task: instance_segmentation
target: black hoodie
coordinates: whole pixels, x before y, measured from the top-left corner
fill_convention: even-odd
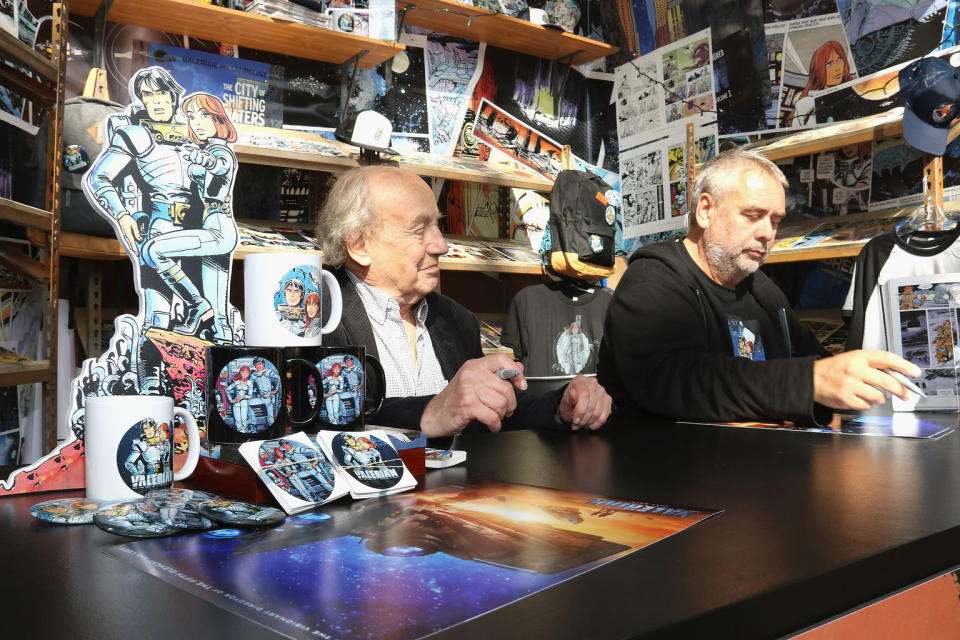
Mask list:
[[[813,402],[813,362],[827,353],[793,313],[784,294],[766,275],[759,271],[741,281],[736,290],[751,296],[768,317],[761,320],[774,329],[778,344],[768,345],[767,360],[757,361],[733,355],[727,312],[708,278],[689,255],[680,238],[638,249],[631,257],[629,267],[618,284],[608,310],[604,334],[599,353],[598,378],[613,399],[618,409],[695,421],[787,420],[802,424],[823,424],[831,418],[831,410]]]

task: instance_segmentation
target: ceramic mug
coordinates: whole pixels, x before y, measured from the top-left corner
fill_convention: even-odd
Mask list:
[[[123,395],[90,397],[85,400],[85,426],[83,435],[85,452],[85,484],[87,497],[104,500],[123,500],[138,499],[150,490],[170,488],[174,482],[188,478],[196,466],[200,451],[199,434],[195,419],[188,411],[174,404],[173,398],[164,396]],[[180,470],[174,471],[174,418],[180,418],[185,426],[188,439],[187,458]]]
[[[293,373],[290,391],[291,403],[288,409],[288,423],[309,432],[315,432],[322,429],[341,431],[363,430],[366,417],[379,409],[384,399],[386,387],[382,366],[374,356],[366,354],[363,345],[330,346],[284,349],[288,354],[298,359],[301,363],[291,369]],[[312,366],[306,370],[302,368],[302,361],[309,361]]]
[[[311,367],[312,362],[285,357],[284,349],[276,347],[212,346],[206,348],[206,396],[207,438],[214,443],[242,443],[250,440],[279,438],[284,435],[287,422],[284,381],[292,376],[292,366],[299,364],[298,370]],[[312,420],[316,410],[305,417]]]
[[[303,251],[258,253],[249,255],[244,259],[245,330],[245,344],[249,346],[309,346],[322,344],[322,335],[332,332],[340,323],[342,305],[340,288],[335,276],[331,272],[322,270],[322,254]],[[330,300],[329,318],[326,324],[322,324],[322,301],[325,292]]]

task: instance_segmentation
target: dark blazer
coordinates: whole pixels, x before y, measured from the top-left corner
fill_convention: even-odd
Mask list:
[[[467,360],[483,357],[478,322],[471,312],[450,298],[434,292],[427,296],[428,311],[426,325],[444,377],[449,381]],[[343,267],[332,270],[340,284],[343,303],[342,319],[338,328],[324,337],[324,344],[365,345],[367,353],[378,357],[377,347],[370,322],[358,293]],[[517,394],[518,409],[502,423],[504,429],[543,428],[570,428],[556,423],[554,416],[565,387],[540,395],[521,392]],[[419,430],[423,412],[433,395],[386,398],[379,411],[368,418],[368,423]],[[487,430],[484,425],[474,422],[467,428]]]

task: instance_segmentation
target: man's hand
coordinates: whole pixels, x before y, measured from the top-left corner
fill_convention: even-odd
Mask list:
[[[612,408],[612,399],[594,377],[586,377],[578,374],[567,386],[557,410],[556,416],[560,421],[570,424],[573,430],[584,428],[595,430],[603,426],[610,415]]]
[[[909,377],[919,377],[922,373],[920,368],[898,356],[885,351],[856,350],[817,360],[814,364],[814,401],[835,409],[865,410],[876,404],[882,404],[886,399],[881,390],[886,390],[906,401],[908,391],[898,380],[885,371],[889,369],[897,371]]]
[[[138,255],[137,244],[143,240],[136,221],[131,214],[125,213],[118,218],[118,225],[120,229],[122,238],[127,247],[134,256]]]
[[[524,390],[528,387],[522,373],[523,366],[503,353],[466,361],[449,383],[446,388],[434,397],[427,406],[421,419],[421,430],[429,437],[451,436],[460,433],[473,419],[483,423],[494,433],[501,429],[501,420],[511,415],[516,408],[516,397],[514,389]],[[520,374],[509,380],[503,380],[494,373],[501,369],[519,369]]]

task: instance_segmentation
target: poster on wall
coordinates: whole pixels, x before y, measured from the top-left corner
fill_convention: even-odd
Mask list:
[[[852,62],[843,27],[837,14],[833,14],[767,25],[766,36],[780,46],[780,66],[777,70],[782,84],[777,91],[778,101],[777,128],[809,127],[819,123],[814,100],[825,91],[857,78],[857,68]]]
[[[956,14],[957,0],[871,0],[867,2],[854,0],[837,0],[837,7],[843,23],[856,67],[861,75],[868,75],[909,61],[939,49],[942,42],[948,46],[956,43],[957,34],[946,16]]]
[[[446,36],[434,35],[427,40],[426,47],[427,76],[428,80],[427,87],[430,115],[431,153],[448,156],[453,154],[461,127],[469,105],[469,96],[473,93],[482,70],[486,44]]]
[[[472,130],[475,137],[479,140],[546,177],[555,178],[561,169],[562,145],[530,127],[512,116],[503,109],[484,98],[481,100]]]
[[[650,136],[651,130],[660,128],[667,124],[684,122],[690,119],[716,120],[714,85],[710,33],[707,29],[618,67],[615,71],[614,97],[616,104],[618,138],[621,150],[635,146]]]
[[[178,48],[152,42],[149,46],[149,56],[151,63],[165,69],[178,80],[186,93],[202,91],[218,96],[234,124],[280,128],[283,123],[283,94],[276,81],[276,75],[282,76],[283,69],[265,63],[209,53],[203,51]]]

